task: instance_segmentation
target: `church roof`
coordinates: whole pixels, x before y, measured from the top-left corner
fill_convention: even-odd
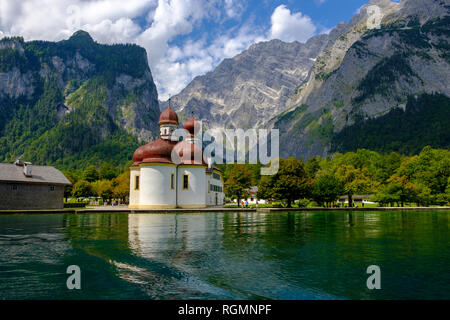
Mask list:
[[[133,156],[133,166],[136,166],[142,163],[176,163],[205,166],[207,164],[203,156],[203,152],[201,147],[192,141],[185,140],[180,142],[167,139],[160,138],[136,149]],[[175,112],[169,107],[161,113],[158,124],[173,124],[178,125],[178,118]],[[190,140],[196,134],[198,129],[197,122],[193,117],[192,119],[187,120],[184,127],[190,134]],[[175,147],[174,153],[179,159],[172,159],[172,152]]]
[[[158,123],[159,125],[164,124],[172,124],[177,125],[179,124],[178,119],[178,117],[174,110],[170,108],[170,106],[160,114],[159,122]]]
[[[172,149],[173,149],[177,142],[175,141],[167,140],[159,138],[158,140],[152,141],[145,145],[138,148],[135,152],[133,156],[133,165],[137,165],[140,163],[153,163],[157,162],[168,163],[172,163],[171,156]]]

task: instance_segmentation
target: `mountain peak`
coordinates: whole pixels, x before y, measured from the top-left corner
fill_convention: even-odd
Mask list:
[[[74,41],[83,41],[94,42],[93,38],[91,37],[89,33],[83,30],[77,30],[69,39],[69,40]]]
[[[396,2],[389,0],[370,0],[368,4],[371,5],[388,5],[392,4],[392,2],[396,3]]]

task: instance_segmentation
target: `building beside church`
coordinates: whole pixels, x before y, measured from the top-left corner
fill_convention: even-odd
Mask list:
[[[66,178],[62,172],[51,166],[37,166],[19,159],[14,163],[0,163],[0,210],[53,209],[62,209],[64,205],[63,201],[64,193],[64,187],[72,183]]]
[[[264,199],[259,199],[257,195],[258,191],[258,187],[256,186],[254,186],[246,190],[249,192],[249,197],[246,199],[239,199],[242,201],[247,201],[249,205],[263,205],[268,203],[268,201]],[[237,203],[237,199],[233,199],[233,202],[239,205],[241,205]]]
[[[224,187],[222,172],[211,165],[210,161],[204,158],[201,146],[197,135],[194,117],[185,122],[184,128],[190,134],[181,141],[173,141],[171,135],[179,127],[178,116],[169,106],[160,116],[158,124],[160,125],[160,138],[138,148],[133,155],[133,163],[130,169],[130,198],[129,207],[135,209],[161,209],[184,208],[204,208],[210,206],[222,206],[224,199],[223,187]],[[172,161],[175,156],[176,161]]]

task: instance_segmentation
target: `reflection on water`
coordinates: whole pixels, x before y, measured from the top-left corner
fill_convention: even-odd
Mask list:
[[[356,212],[270,213],[230,213],[166,214],[0,215],[0,299],[262,299],[450,299],[449,212]],[[366,288],[366,270],[369,265],[379,265],[382,273],[382,290],[371,291]],[[74,264],[81,267],[82,289],[70,291],[66,287],[66,267]]]

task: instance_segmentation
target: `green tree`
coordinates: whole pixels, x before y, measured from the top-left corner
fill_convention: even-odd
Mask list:
[[[78,171],[74,170],[64,170],[63,173],[66,177],[72,184],[64,187],[64,197],[67,202],[67,199],[72,196],[73,187],[78,180],[80,180],[80,176]]]
[[[311,157],[306,161],[305,165],[305,169],[308,174],[311,178],[315,178],[317,172],[321,169],[320,164],[322,160],[320,156],[316,156],[318,157]]]
[[[71,175],[66,172],[64,172],[64,173],[66,177],[71,183],[71,185],[66,185],[64,188],[64,197],[66,201],[72,194],[74,185],[76,181],[75,180]]]
[[[418,156],[414,156],[410,158],[406,158],[402,163],[397,173],[400,176],[406,176],[411,182],[424,184],[429,187],[434,195],[440,194],[445,192],[450,174],[450,151],[448,150],[433,149],[427,145]]]
[[[400,176],[394,175],[387,180],[388,184],[383,187],[377,196],[379,197],[378,200],[381,203],[397,203],[397,206],[404,206],[408,202],[413,202],[417,200],[417,187],[408,180],[406,176]]]
[[[402,160],[404,157],[398,153],[392,152],[389,154],[381,156],[376,164],[376,171],[374,177],[376,180],[382,183],[386,182],[390,177],[396,173],[401,164]]]
[[[112,199],[114,195],[112,184],[113,183],[109,180],[99,180],[92,183],[92,184],[93,191],[95,194],[103,199],[103,201]]]
[[[450,200],[449,195],[446,193],[440,193],[435,196],[434,201],[435,203],[441,206],[443,206],[448,204]]]
[[[379,203],[379,205],[384,206],[388,205],[388,204],[392,206],[393,203],[398,203],[399,199],[399,196],[393,192],[391,185],[383,185],[373,197],[371,197],[371,200],[375,202]]]
[[[325,173],[318,176],[315,180],[312,195],[313,193],[313,198],[318,204],[326,203],[328,208],[329,204],[337,200],[344,192],[343,184],[334,174],[330,173]]]
[[[286,200],[288,207],[292,207],[292,203],[296,200],[305,198],[309,196],[311,191],[311,181],[305,169],[303,162],[293,158],[287,159],[279,159],[279,169],[276,174],[263,179],[261,179],[259,186],[260,191],[259,192],[260,196],[263,196],[280,200]]]
[[[429,206],[434,200],[431,189],[428,187],[422,184],[414,184],[414,186],[415,192],[414,190],[415,197],[415,201],[417,204],[417,206]]]
[[[99,179],[99,174],[97,168],[93,165],[89,165],[83,172],[83,179],[89,182],[91,182],[95,181]]]
[[[129,172],[125,172],[118,176],[119,177],[113,179],[111,183],[111,186],[113,186],[113,193],[115,198],[117,198],[121,199],[122,203],[125,203],[125,199],[129,196],[130,186],[130,176]]]
[[[258,199],[273,200],[273,189],[272,180],[270,176],[262,176],[258,184],[258,190],[257,195]]]
[[[226,169],[226,178],[225,182],[224,189],[226,196],[232,199],[237,199],[239,205],[241,199],[249,196],[249,192],[248,190],[252,185],[253,175],[251,170],[249,170],[247,166],[240,164],[235,164]]]
[[[448,205],[450,202],[450,178],[449,176],[448,183],[446,190],[445,195],[447,202]]]
[[[372,182],[368,175],[366,169],[356,168],[352,165],[343,165],[338,168],[336,172],[337,177],[343,185],[344,191],[348,197],[349,207],[353,207],[353,201],[352,199],[353,195],[366,193],[371,191],[373,186]]]
[[[117,170],[115,166],[110,163],[105,162],[104,161],[100,167],[99,174],[101,179],[108,180],[110,180],[117,177]]]
[[[76,198],[86,198],[94,195],[94,193],[91,185],[88,181],[84,180],[79,180],[81,181],[76,182],[73,188],[72,192],[72,196]]]

